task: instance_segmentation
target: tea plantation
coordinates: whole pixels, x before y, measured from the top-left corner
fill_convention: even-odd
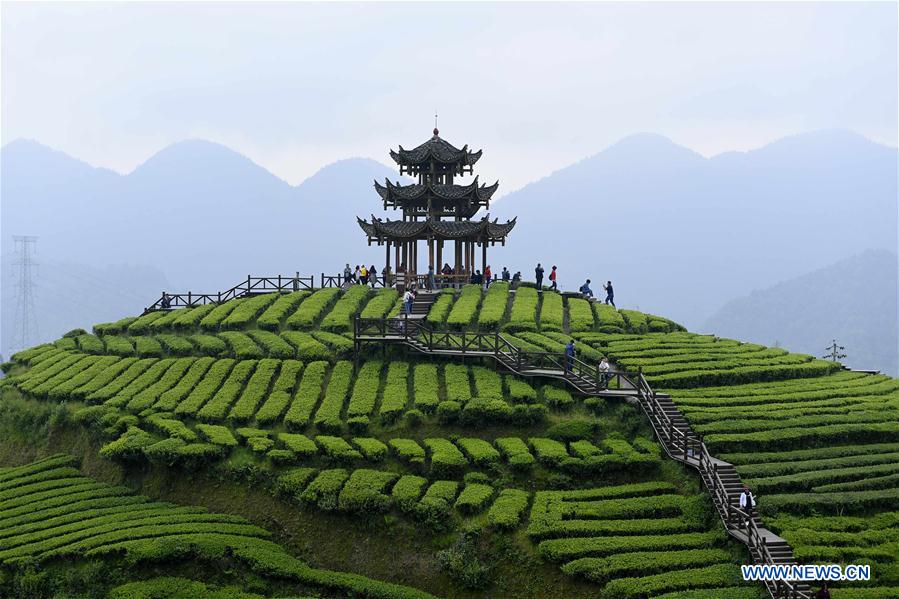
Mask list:
[[[431,356],[400,347],[368,348],[355,359],[353,317],[382,318],[401,311],[396,291],[354,286],[248,297],[204,306],[155,312],[71,332],[58,341],[19,352],[4,367],[0,399],[0,597],[440,597],[767,598],[763,585],[741,581],[740,565],[752,562],[744,546],[728,535],[697,474],[666,456],[640,408],[622,398],[583,398],[557,379],[518,376],[485,359]],[[741,479],[753,488],[764,523],[790,543],[800,564],[871,563],[874,581],[834,584],[832,597],[899,597],[899,381],[784,350],[692,333],[666,318],[498,282],[484,292],[476,285],[440,292],[424,320],[435,331],[498,331],[509,343],[526,351],[559,353],[574,338],[579,359],[592,364],[607,356],[621,371],[641,371],[655,390],[667,393],[714,456],[735,465]]]

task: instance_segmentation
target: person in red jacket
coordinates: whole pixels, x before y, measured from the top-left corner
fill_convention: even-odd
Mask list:
[[[485,268],[483,275],[485,287],[489,287],[492,279],[492,274],[490,265],[488,264]]]
[[[551,285],[548,290],[557,290],[557,267],[553,265],[549,277],[550,282],[551,280]]]

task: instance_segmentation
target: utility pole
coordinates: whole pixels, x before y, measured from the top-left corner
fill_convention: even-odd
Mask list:
[[[835,362],[848,356],[844,353],[842,353],[845,347],[837,344],[834,338],[831,345],[826,348],[827,353],[821,358],[833,360]]]
[[[18,320],[16,324],[15,349],[19,350],[24,349],[36,344],[38,337],[38,325],[35,312],[33,270],[38,264],[32,259],[36,248],[37,236],[13,236],[16,247],[17,260],[13,265],[18,267],[17,278],[17,293],[16,316]]]

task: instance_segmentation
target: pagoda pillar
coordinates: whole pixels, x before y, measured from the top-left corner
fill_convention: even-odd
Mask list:
[[[454,242],[454,261],[455,259],[454,270],[456,275],[462,274],[462,243],[464,243],[457,239]]]
[[[464,251],[465,255],[464,266],[464,274],[470,277],[471,271],[471,243],[467,241],[464,244]]]
[[[390,272],[391,261],[390,258],[391,242],[388,240],[385,245],[386,245],[386,251],[385,264],[386,272]],[[385,282],[385,286],[389,286],[386,281]]]
[[[435,242],[433,238],[428,238],[428,259],[429,269],[434,268],[434,253],[435,247],[434,249]]]
[[[442,270],[443,266],[443,251],[442,253],[444,243],[443,240],[436,240],[436,261],[435,270]]]
[[[487,244],[486,240],[481,242],[482,248],[482,273],[486,272],[487,262]]]

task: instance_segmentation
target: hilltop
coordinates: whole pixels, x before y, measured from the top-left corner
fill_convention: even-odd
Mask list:
[[[508,370],[488,357],[443,357],[401,346],[369,347],[353,361],[353,317],[379,319],[400,313],[396,291],[356,286],[244,297],[222,303],[145,314],[95,326],[15,355],[0,389],[0,465],[16,466],[63,451],[79,458],[80,471],[63,457],[0,473],[0,590],[23,588],[31,574],[16,558],[24,557],[52,567],[37,596],[46,596],[62,582],[85,585],[67,571],[87,565],[68,532],[81,507],[67,507],[39,533],[32,523],[10,530],[13,505],[36,500],[42,489],[121,483],[150,500],[210,507],[209,523],[227,520],[230,533],[210,545],[196,516],[185,510],[179,534],[194,535],[185,554],[155,532],[140,544],[116,546],[103,538],[91,541],[93,565],[108,574],[93,588],[146,589],[194,584],[198,594],[227,586],[269,597],[312,593],[339,597],[351,591],[370,597],[462,596],[687,597],[676,593],[703,588],[714,597],[763,597],[763,587],[741,582],[738,565],[752,559],[736,536],[728,535],[695,470],[679,466],[638,404],[627,400],[626,380],[613,379],[608,393],[583,397],[568,378]],[[496,283],[486,292],[476,286],[440,292],[424,319],[427,328],[451,341],[465,335],[499,336],[526,356],[559,356],[568,340],[575,339],[579,360],[590,366],[606,355],[623,373],[640,370],[654,389],[668,392],[678,429],[701,434],[710,453],[735,465],[734,476],[749,483],[760,498],[761,519],[784,539],[785,550],[805,563],[865,560],[876,564],[869,597],[891,596],[899,582],[894,573],[899,439],[899,382],[886,376],[850,372],[833,363],[775,348],[693,333],[668,318],[533,289]],[[142,520],[121,507],[86,526],[112,526],[125,538],[136,537]],[[176,568],[178,555],[195,565]],[[230,554],[238,568],[221,568]],[[124,571],[118,557],[139,567]]]

